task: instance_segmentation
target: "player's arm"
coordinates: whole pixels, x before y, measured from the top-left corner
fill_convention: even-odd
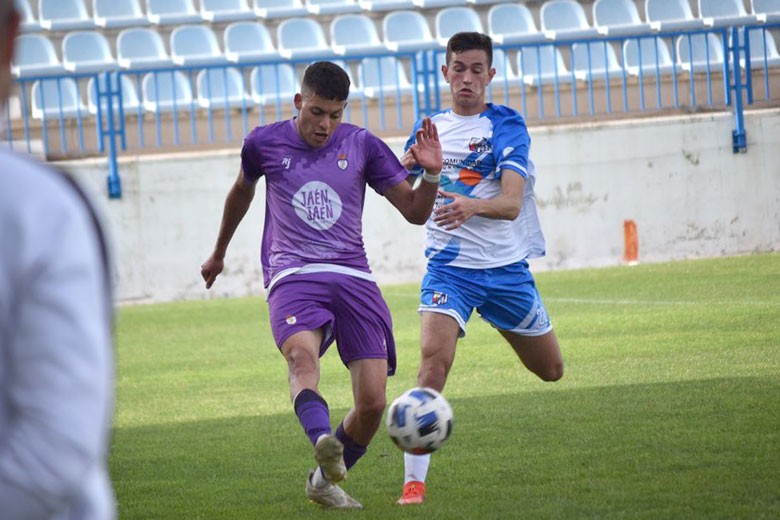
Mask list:
[[[210,288],[224,267],[224,259],[227,248],[239,224],[247,212],[255,195],[256,182],[248,181],[241,169],[237,179],[226,197],[220,228],[214,250],[211,255],[201,266],[201,274],[206,283],[206,289]]]
[[[493,198],[486,199],[470,198],[456,193],[441,191],[442,195],[453,200],[437,209],[433,219],[436,224],[449,230],[457,228],[474,215],[487,218],[501,220],[514,220],[520,212],[525,181],[521,174],[511,169],[502,169],[501,174],[501,194]]]

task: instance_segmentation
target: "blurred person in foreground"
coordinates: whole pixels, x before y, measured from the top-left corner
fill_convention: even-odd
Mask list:
[[[107,467],[107,457],[113,405],[112,301],[107,251],[95,214],[79,188],[66,175],[0,148],[0,303],[0,515],[1,519],[111,520],[117,515]],[[0,0],[0,120],[4,120],[4,113],[12,86],[10,67],[20,20],[12,0]]]
[[[440,69],[451,89],[452,107],[430,116],[439,131],[443,152],[441,189],[427,227],[426,255],[428,262],[421,289],[421,361],[416,384],[442,392],[454,361],[458,339],[465,336],[467,323],[475,308],[483,319],[496,329],[530,371],[544,381],[557,381],[563,376],[563,360],[550,319],[536,287],[527,259],[545,255],[545,243],[536,209],[534,190],[537,171],[529,157],[530,139],[523,117],[511,108],[486,102],[486,90],[495,73],[492,63],[492,41],[488,36],[474,32],[461,32],[450,37],[446,52],[446,64]],[[425,500],[425,484],[431,456],[404,453],[405,476],[400,505],[419,504]],[[410,182],[422,173],[408,152],[401,160],[411,171]]]
[[[273,336],[288,365],[290,395],[297,418],[313,447],[318,468],[309,473],[305,488],[308,498],[328,508],[359,508],[363,507],[337,485],[365,452],[380,424],[386,401],[386,379],[395,372],[396,357],[390,312],[370,270],[363,244],[362,215],[367,185],[383,196],[411,223],[422,225],[430,214],[437,193],[442,154],[436,130],[429,120],[422,121],[409,152],[424,172],[422,181],[415,190],[406,181],[408,172],[388,146],[365,129],[341,121],[347,103],[350,81],[345,71],[331,62],[317,62],[306,68],[300,92],[293,97],[298,117],[256,128],[244,140],[239,174],[227,197],[215,249],[200,271],[209,289],[223,269],[227,246],[252,202],[258,179],[265,178],[266,207],[261,257]],[[340,357],[350,374],[354,406],[332,434],[328,404],[317,388],[320,380],[320,359],[335,339]]]

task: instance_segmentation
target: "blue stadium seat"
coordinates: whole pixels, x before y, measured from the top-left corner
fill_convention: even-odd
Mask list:
[[[544,35],[537,28],[532,14],[526,5],[522,4],[509,3],[505,4],[497,4],[490,8],[487,15],[488,33],[496,44],[520,44],[538,42],[544,39]]]
[[[247,0],[200,0],[200,10],[202,18],[206,21],[216,23],[230,22],[242,20],[252,20],[256,18],[254,11],[248,7]]]
[[[282,57],[288,59],[303,59],[334,56],[334,54],[327,42],[322,27],[314,20],[307,18],[290,18],[281,22],[277,28],[277,39],[279,52]]]
[[[433,38],[426,19],[421,13],[413,11],[393,11],[384,16],[382,23],[383,42],[390,51],[399,52],[413,51],[433,48],[437,46],[437,42]]]
[[[15,42],[16,48],[15,57],[11,67],[12,74],[19,77],[50,74],[57,74],[62,73],[64,69],[58,57],[54,46],[47,36],[40,34],[23,34],[18,36]]]
[[[598,31],[589,24],[582,5],[573,0],[547,0],[540,9],[540,22],[542,31],[548,39],[569,39],[588,38],[598,36]]]
[[[250,103],[244,84],[243,76],[236,68],[228,67],[229,68],[207,69],[199,71],[196,78],[197,100],[199,106],[206,109],[223,109],[227,107],[232,108],[246,106]]]
[[[112,54],[108,41],[101,31],[74,31],[67,33],[62,42],[62,49],[63,65],[67,71],[79,73],[105,71],[117,68],[117,63]]]
[[[234,63],[280,59],[280,55],[275,47],[268,29],[258,22],[246,21],[232,23],[227,26],[223,34],[224,53],[227,60]]]
[[[253,0],[253,10],[258,17],[266,19],[279,18],[289,18],[293,17],[304,16],[308,14],[307,8],[302,4],[301,0]]]
[[[517,57],[518,69],[518,74],[527,85],[536,86],[555,83],[556,79],[560,83],[566,83],[570,82],[570,72],[564,61],[560,50],[551,45],[545,45],[543,46],[527,48],[518,51]]]
[[[95,28],[94,20],[90,17],[82,0],[39,0],[38,9],[39,20],[40,26],[44,29],[52,31],[64,31]]]
[[[602,80],[607,78],[616,79],[622,76],[622,69],[612,44],[606,41],[599,42],[577,43],[572,44],[572,68],[577,79],[585,81],[598,80]]]
[[[253,102],[261,106],[291,103],[298,89],[295,71],[292,65],[284,63],[276,65],[261,65],[253,68],[250,74],[250,95]]]
[[[752,13],[756,15],[759,22],[764,23],[773,23],[780,22],[780,0],[751,0],[751,5]]]
[[[363,9],[357,4],[356,0],[306,0],[306,7],[309,12],[310,13],[316,16],[327,15],[334,15],[360,12]]]
[[[15,0],[16,9],[20,15],[21,20],[20,23],[20,28],[21,32],[35,32],[41,30],[40,24],[33,12],[30,4],[28,0]]]
[[[674,67],[669,48],[665,40],[656,36],[625,40],[623,46],[623,50],[626,70],[630,75],[639,76],[641,71],[642,76],[669,75],[674,73]]]
[[[192,0],[146,0],[146,6],[147,16],[151,23],[157,25],[197,23],[202,21],[200,14],[195,9]]]
[[[171,58],[175,64],[184,66],[223,63],[226,59],[221,50],[214,31],[206,25],[200,24],[196,25],[185,25],[174,28],[170,36]]]
[[[93,17],[96,25],[105,28],[119,28],[148,25],[149,21],[141,9],[139,0],[93,0]]]
[[[663,31],[672,31],[679,30],[696,29],[704,27],[704,23],[702,19],[693,16],[688,0],[645,0],[645,5],[646,19],[654,30]]]
[[[142,80],[142,101],[144,109],[148,112],[173,112],[174,108],[178,112],[190,110],[194,100],[190,82],[182,71],[161,71],[146,73]]]
[[[120,75],[121,94],[122,108],[124,116],[136,114],[141,105],[135,83],[133,79],[126,75]],[[95,78],[90,78],[87,85],[87,107],[90,114],[97,115],[97,94],[95,84]],[[118,115],[119,107],[119,97],[112,97],[112,104],[114,108],[114,113]],[[104,115],[107,110],[107,104],[104,96],[101,101],[101,110]]]
[[[435,18],[435,28],[436,38],[440,46],[446,47],[448,41],[451,36],[458,32],[467,31],[484,32],[482,23],[476,11],[469,7],[456,7],[445,7],[438,11]]]
[[[638,10],[633,0],[596,0],[592,8],[594,24],[599,33],[608,36],[618,36],[630,34],[634,35],[647,33],[651,32],[651,25],[641,20]]]
[[[162,38],[157,31],[150,28],[130,28],[121,30],[117,37],[117,61],[120,67],[128,69],[133,68],[137,69],[166,67],[172,65],[172,61],[166,49]]]
[[[754,24],[758,21],[755,15],[749,15],[745,9],[742,0],[698,0],[699,13],[706,26],[721,27],[726,27],[736,25]]]
[[[87,116],[87,109],[80,97],[76,81],[71,78],[48,78],[50,79],[36,80],[33,84],[31,90],[31,114],[34,119],[43,120],[59,119],[60,117],[68,119]]]
[[[374,22],[367,16],[360,14],[337,15],[330,23],[330,36],[333,50],[339,55],[346,55],[367,54],[387,51],[386,47],[380,40]]]
[[[359,0],[359,4],[364,11],[369,11],[373,12],[378,11],[396,11],[406,9],[413,9],[414,5],[413,0]]]
[[[413,0],[415,6],[425,9],[443,8],[450,7],[459,6],[463,6],[467,4],[469,0]]]
[[[677,50],[677,58],[679,66],[682,70],[696,72],[704,72],[708,70],[711,72],[718,72],[724,64],[724,57],[723,44],[718,34],[708,33],[704,34],[682,35],[678,37],[676,42]]]
[[[384,98],[409,95],[413,92],[412,86],[401,62],[391,55],[383,57],[369,57],[362,59],[358,66],[358,74],[361,92],[368,98]]]

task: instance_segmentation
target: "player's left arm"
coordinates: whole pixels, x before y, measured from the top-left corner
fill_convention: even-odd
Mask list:
[[[439,192],[445,197],[453,199],[450,203],[443,205],[435,211],[433,219],[436,224],[449,230],[459,227],[466,221],[475,215],[487,218],[501,220],[514,220],[520,212],[525,182],[524,177],[516,171],[504,168],[501,172],[501,194],[493,198],[486,199],[472,198],[455,193],[444,191]]]

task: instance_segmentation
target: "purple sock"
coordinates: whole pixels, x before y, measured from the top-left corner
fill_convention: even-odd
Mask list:
[[[350,437],[346,433],[342,422],[338,427],[334,436],[344,445],[344,451],[343,455],[345,464],[348,470],[366,453],[367,447],[357,443]]]
[[[323,434],[330,434],[331,430],[328,405],[324,399],[311,389],[303,389],[296,397],[294,403],[295,412],[307,436],[314,446],[318,438]]]

